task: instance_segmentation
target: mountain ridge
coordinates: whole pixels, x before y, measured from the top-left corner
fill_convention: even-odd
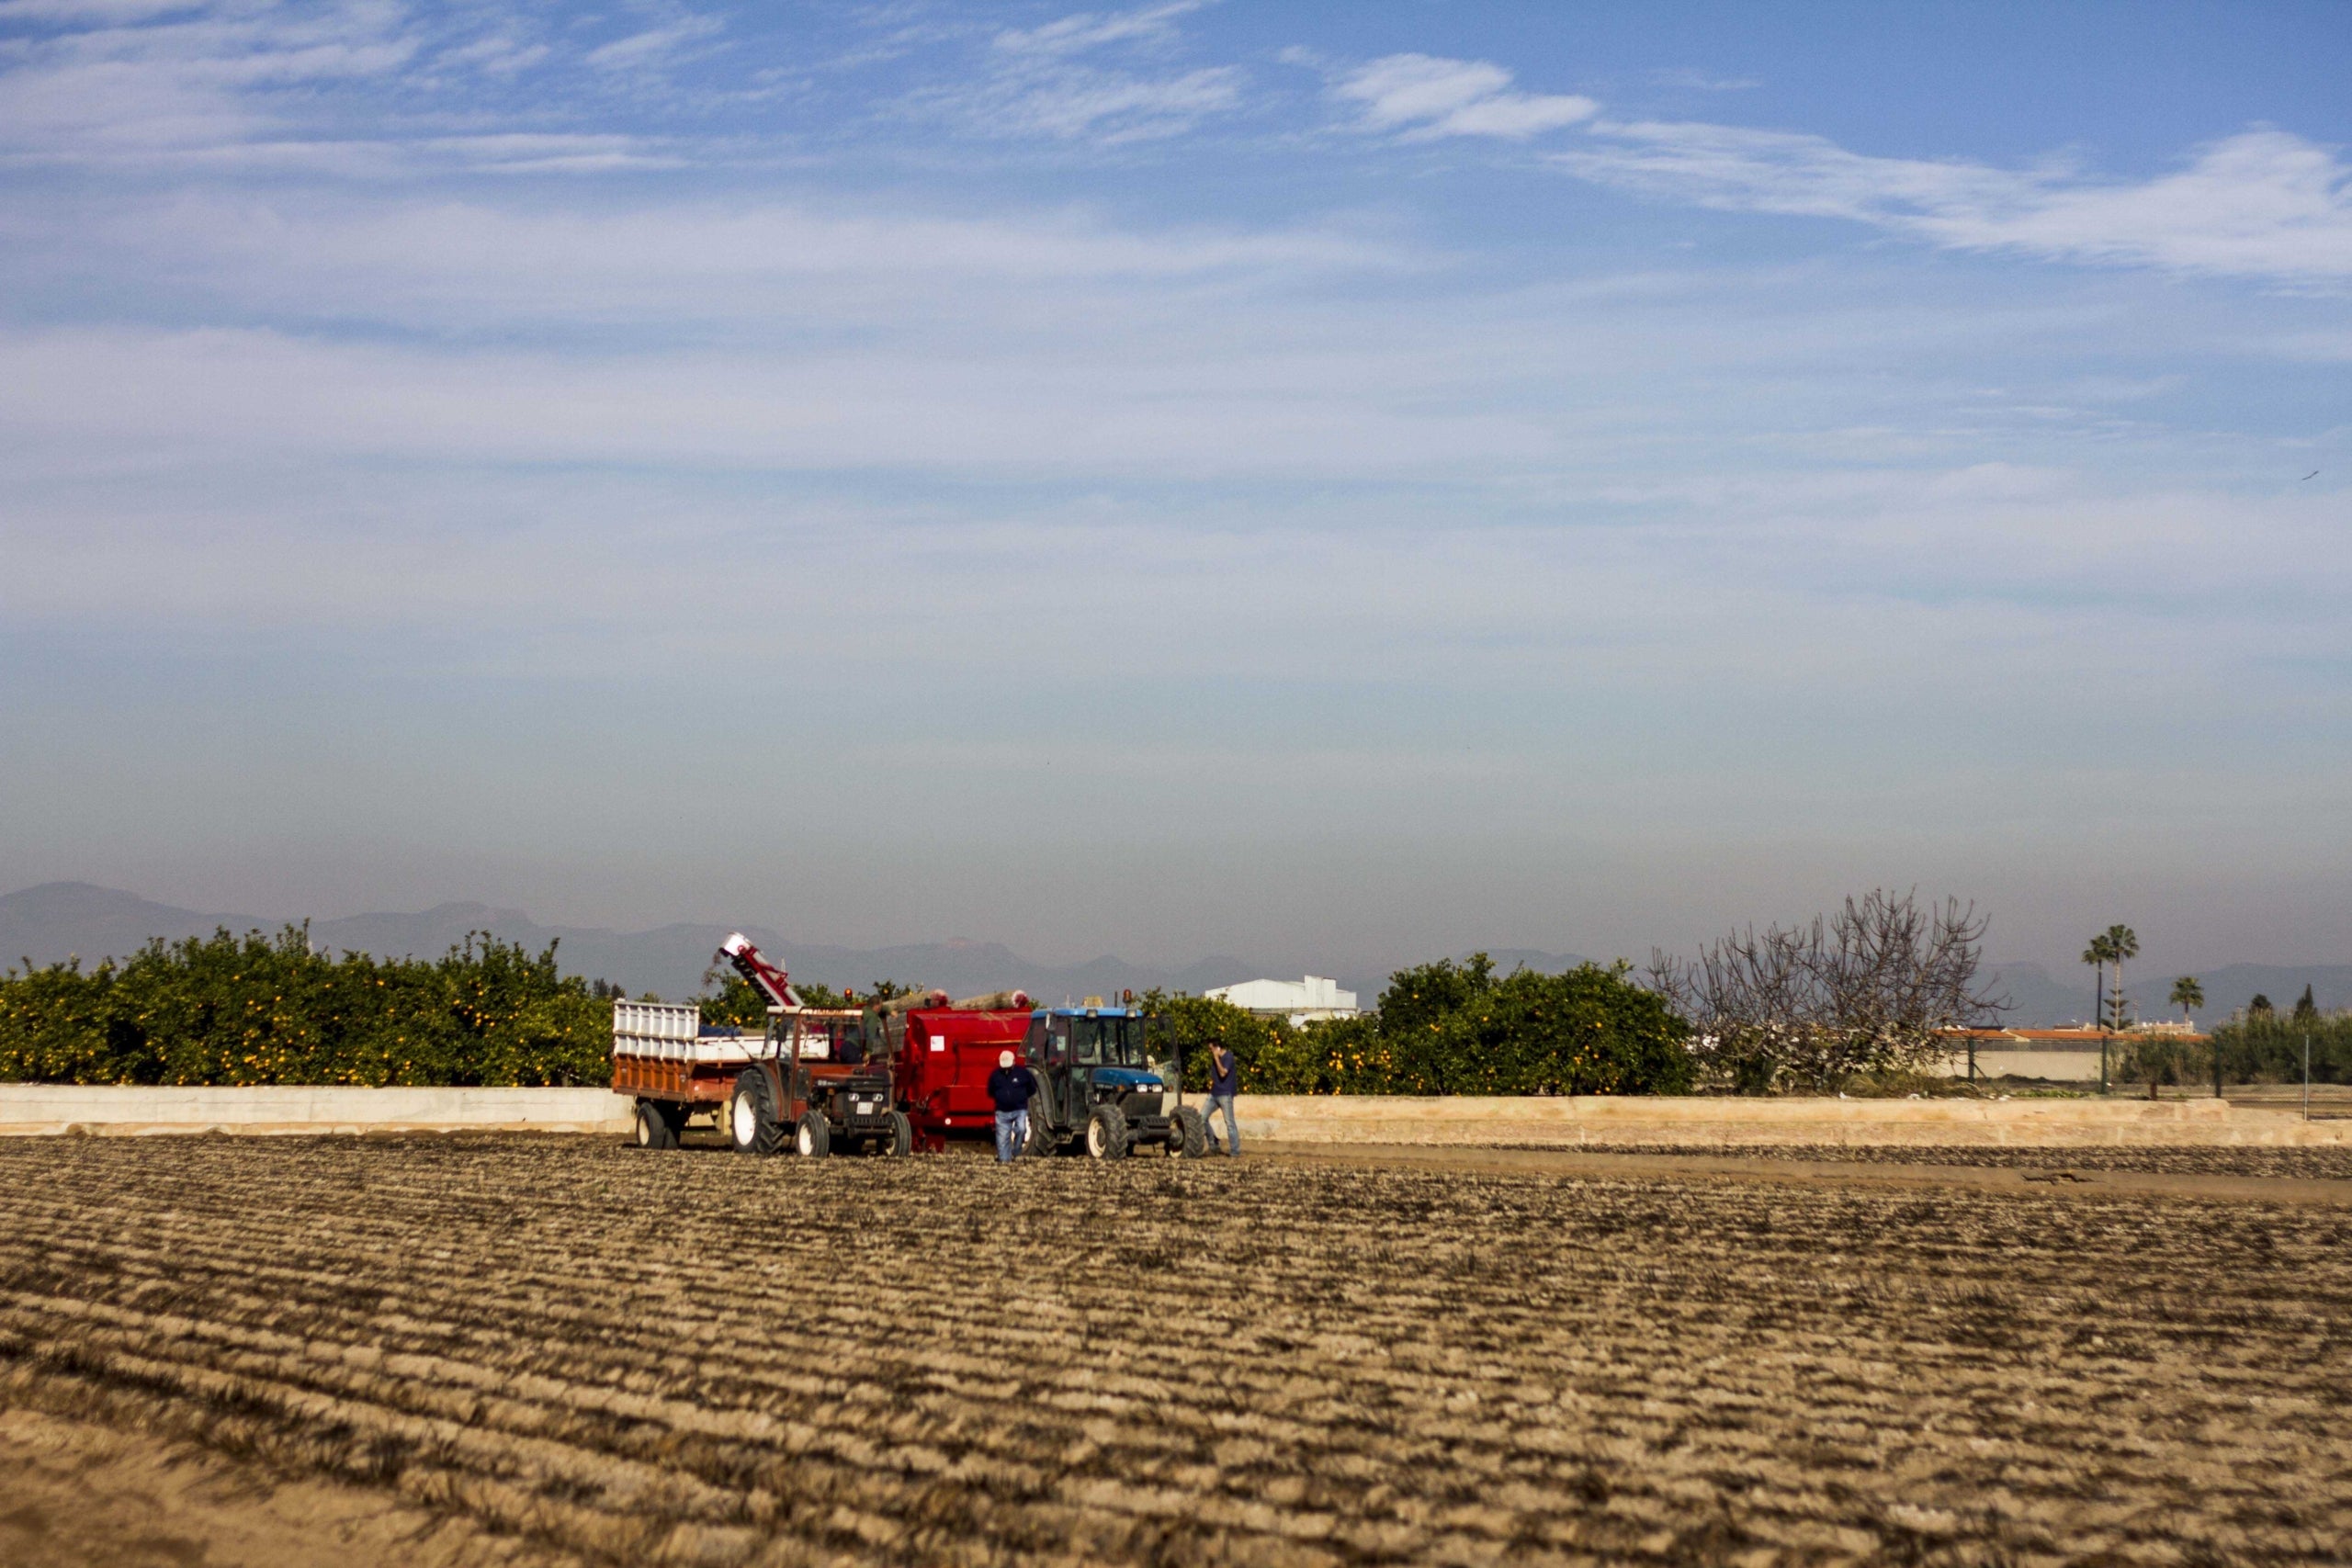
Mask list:
[[[878,979],[937,987],[960,995],[1018,986],[1045,1001],[1158,988],[1193,992],[1255,977],[1286,977],[1285,969],[1221,953],[1176,966],[1143,964],[1107,954],[1069,965],[1027,960],[998,942],[967,938],[866,949],[798,942],[768,927],[677,922],[632,933],[599,928],[538,925],[526,912],[476,901],[449,901],[415,913],[377,912],[310,921],[311,939],[322,949],[435,958],[479,930],[537,950],[554,942],[564,972],[616,982],[633,992],[684,998],[697,993],[718,941],[738,928],[784,961],[794,976],[831,987],[867,989]],[[216,929],[276,931],[288,922],[241,914],[199,912],[86,883],[60,882],[0,896],[0,966],[128,956],[151,940],[209,936]],[[2199,973],[2209,1000],[2201,1020],[2217,1021],[2260,992],[2285,1010],[2309,984],[2323,1010],[2352,1006],[2352,966],[2233,964]],[[2010,960],[1986,965],[1990,990],[2007,993],[2016,1005],[2006,1021],[2016,1027],[2051,1027],[2086,1020],[2093,1010],[2087,975],[2063,981],[2039,962]],[[1521,965],[1554,973],[1585,961],[1575,954],[1498,946],[1487,950],[1501,973]],[[2142,1018],[2171,1016],[2161,1001],[2172,980],[2153,976],[2125,983]],[[1386,984],[1386,976],[1335,975],[1369,1009]]]

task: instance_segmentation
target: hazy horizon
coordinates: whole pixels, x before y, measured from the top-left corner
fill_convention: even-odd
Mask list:
[[[2352,9],[1982,6],[1945,17],[1823,6],[826,6],[161,4],[43,0],[0,10],[0,889],[83,880],[194,909],[356,914],[479,899],[554,925],[760,924],[843,947],[993,940],[1046,963],[1281,953],[1342,973],[1483,946],[1645,957],[1884,886],[1973,901],[1994,919],[1988,953],[2066,973],[2090,931],[2132,923],[2153,963],[2352,962]]]

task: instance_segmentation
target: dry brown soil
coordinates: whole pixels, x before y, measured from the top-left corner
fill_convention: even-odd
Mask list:
[[[2352,1540],[2352,1206],[2049,1185],[1989,1188],[1287,1158],[1227,1161],[745,1160],[714,1151],[643,1154],[601,1141],[514,1137],[393,1140],[74,1139],[0,1142],[0,1562],[46,1563],[901,1562],[2329,1562]]]

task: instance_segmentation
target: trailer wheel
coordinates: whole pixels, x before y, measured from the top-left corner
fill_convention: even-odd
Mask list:
[[[1090,1157],[1099,1160],[1113,1160],[1125,1157],[1130,1153],[1130,1142],[1125,1116],[1116,1107],[1103,1106],[1096,1109],[1090,1118],[1085,1134],[1085,1147]]]
[[[763,1073],[756,1066],[739,1075],[728,1110],[726,1122],[731,1146],[741,1154],[760,1156],[774,1155],[783,1144],[784,1130],[777,1116],[769,1084]]]
[[[913,1131],[910,1118],[903,1111],[893,1111],[891,1117],[889,1134],[881,1145],[879,1152],[893,1156],[903,1157],[911,1154],[913,1147]]]
[[[641,1100],[637,1102],[634,1132],[637,1147],[648,1149],[671,1149],[678,1146],[677,1137],[663,1106],[650,1100]]]
[[[795,1153],[803,1157],[823,1157],[831,1153],[831,1131],[829,1122],[821,1111],[811,1108],[801,1116],[796,1125],[794,1135]]]
[[[1166,1146],[1170,1156],[1196,1159],[1204,1157],[1207,1152],[1207,1128],[1205,1117],[1199,1111],[1188,1106],[1177,1108],[1173,1112],[1171,1133]]]

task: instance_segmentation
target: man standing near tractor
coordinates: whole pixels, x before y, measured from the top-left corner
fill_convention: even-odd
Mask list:
[[[988,1078],[988,1089],[995,1107],[995,1134],[999,1163],[1010,1163],[1021,1151],[1029,1139],[1029,1102],[1037,1091],[1037,1080],[1028,1067],[1015,1066],[1015,1054],[1010,1049],[999,1053],[999,1065]]]
[[[1235,1100],[1238,1086],[1238,1060],[1219,1038],[1211,1040],[1208,1134],[1212,1147],[1216,1147],[1215,1117],[1221,1109],[1226,1121],[1227,1135],[1225,1145],[1221,1152],[1230,1156],[1238,1156],[1240,1143],[1235,1110]]]

